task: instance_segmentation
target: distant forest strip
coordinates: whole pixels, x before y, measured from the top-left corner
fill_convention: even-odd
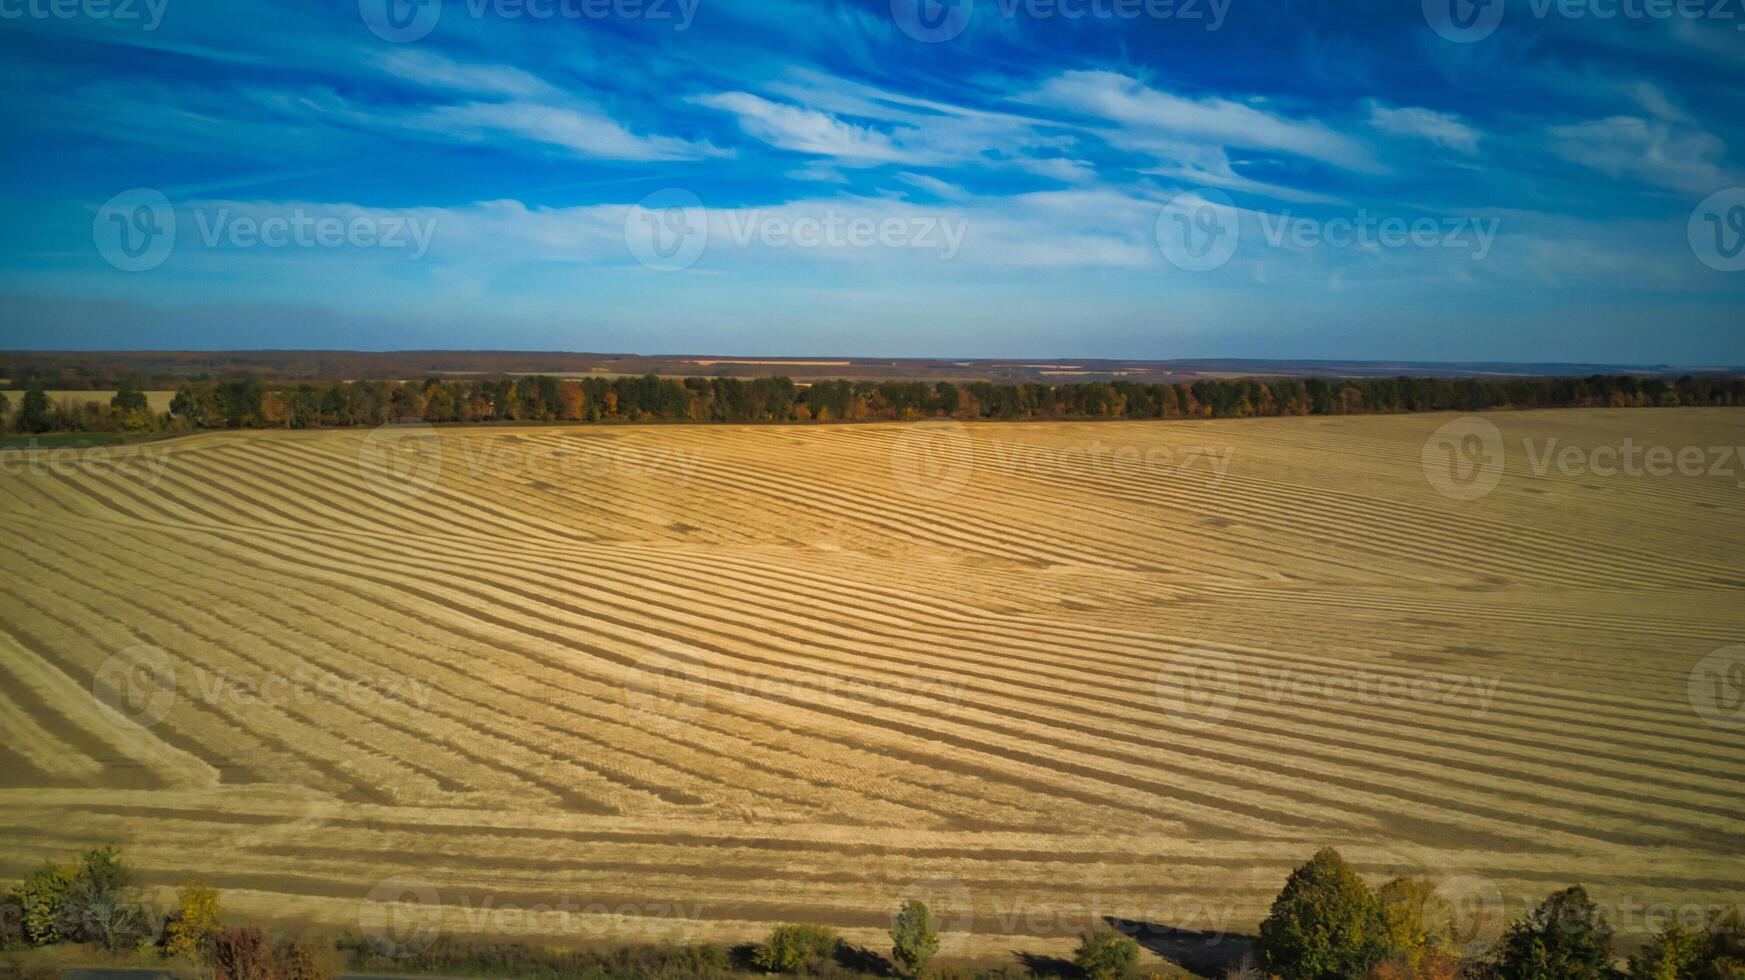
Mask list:
[[[1666,378],[1625,375],[1532,379],[1346,378],[1202,380],[1170,384],[1121,381],[1023,384],[837,380],[801,385],[787,378],[661,378],[656,376],[570,379],[536,375],[464,382],[434,378],[421,382],[373,381],[271,384],[252,378],[185,382],[179,387],[167,413],[153,413],[140,389],[124,383],[108,403],[50,398],[41,387],[31,388],[14,407],[0,394],[0,408],[16,431],[175,431],[234,428],[312,428],[370,426],[415,419],[434,423],[660,421],[720,422],[818,422],[947,419],[996,421],[1227,418],[1593,407],[1745,406],[1745,378],[1717,376]]]

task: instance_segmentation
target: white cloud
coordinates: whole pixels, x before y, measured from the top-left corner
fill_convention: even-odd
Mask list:
[[[1362,145],[1318,122],[1291,119],[1250,105],[1219,98],[1192,99],[1153,89],[1128,76],[1104,71],[1074,71],[1060,74],[1026,97],[1030,102],[1101,119],[1118,126],[1111,138],[1117,145],[1154,152],[1186,144],[1252,148],[1294,155],[1357,171],[1378,172],[1382,169]]]
[[[511,136],[531,142],[562,148],[582,158],[642,161],[679,160],[728,155],[708,142],[695,142],[664,136],[641,136],[633,133],[609,117],[587,106],[553,106],[521,102],[495,103],[471,103],[437,106],[403,116],[398,120],[402,125],[465,142],[480,142],[500,136]]]
[[[872,165],[893,162],[926,162],[927,154],[900,147],[891,135],[870,128],[851,124],[819,110],[777,103],[746,92],[728,92],[697,97],[698,104],[734,114],[742,129],[751,136],[778,148],[836,158],[845,164]]]
[[[1392,108],[1373,103],[1368,124],[1386,135],[1422,139],[1443,147],[1467,154],[1474,154],[1478,150],[1479,132],[1462,121],[1459,116],[1416,107]]]
[[[1702,130],[1662,120],[1651,120],[1630,116],[1615,116],[1604,119],[1550,128],[1551,150],[1565,159],[1617,178],[1628,178],[1671,189],[1705,194],[1723,187],[1733,179],[1720,165],[1726,149],[1722,140]]]
[[[522,69],[501,65],[463,64],[424,50],[397,48],[378,55],[376,61],[381,69],[391,75],[427,88],[461,92],[469,95],[556,100],[562,97],[556,87]]]

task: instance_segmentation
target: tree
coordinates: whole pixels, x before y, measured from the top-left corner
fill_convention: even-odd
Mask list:
[[[1362,976],[1381,959],[1385,928],[1380,906],[1371,890],[1336,851],[1324,848],[1291,874],[1260,927],[1259,949],[1267,970],[1289,980],[1332,980]]]
[[[4,392],[0,392],[0,418],[10,412],[11,403],[9,396]]]
[[[1452,956],[1454,911],[1427,880],[1401,877],[1384,884],[1376,893],[1382,916],[1383,927],[1382,942],[1384,957],[1400,964],[1408,976],[1416,976],[1426,972],[1432,961]]]
[[[1707,934],[1685,929],[1675,922],[1654,937],[1640,951],[1629,958],[1629,973],[1633,980],[1705,980],[1709,946]]]
[[[23,396],[15,422],[16,427],[22,432],[34,434],[49,431],[53,423],[50,403],[45,391],[39,386],[32,386]]]
[[[1494,973],[1501,980],[1542,980],[1547,977],[1562,980],[1608,980],[1618,975],[1611,965],[1612,931],[1583,887],[1575,886],[1549,896],[1530,916],[1512,923],[1494,951]]]
[[[111,407],[122,413],[145,412],[149,410],[149,405],[146,395],[135,387],[130,382],[122,381],[116,395],[111,398]]]
[[[265,938],[257,928],[250,927],[238,929],[224,929],[215,936],[211,961],[215,980],[278,980],[279,973],[273,952]]]
[[[59,931],[63,921],[61,911],[65,906],[73,884],[75,869],[69,866],[46,864],[25,877],[17,891],[21,912],[24,935],[32,945],[44,945],[69,939]]]
[[[933,926],[928,906],[921,901],[911,900],[905,902],[897,913],[890,933],[893,941],[892,957],[899,967],[912,976],[919,977],[938,950],[939,938]]]
[[[1640,951],[1629,958],[1629,976],[1634,980],[1732,980],[1745,977],[1745,937],[1741,933],[1741,912],[1735,907],[1712,915],[1702,931],[1688,929],[1675,922],[1653,937]]]
[[[839,939],[831,929],[810,925],[780,925],[774,929],[764,943],[757,948],[753,958],[757,965],[772,972],[785,973],[796,973],[833,954]]]
[[[168,925],[168,953],[203,962],[212,951],[214,940],[221,928],[221,913],[216,889],[202,881],[190,880],[179,892],[179,911],[177,917]]]
[[[1131,937],[1109,929],[1091,928],[1084,934],[1075,950],[1073,961],[1090,980],[1129,980],[1138,974],[1139,946]]]
[[[146,919],[140,908],[123,897],[130,875],[112,846],[87,849],[74,865],[46,865],[31,874],[21,884],[17,892],[25,935],[32,944],[43,945],[60,942],[95,942],[110,950],[119,951],[135,947],[146,934]]]

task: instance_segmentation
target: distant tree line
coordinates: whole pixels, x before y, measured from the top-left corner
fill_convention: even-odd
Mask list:
[[[828,381],[802,386],[786,378],[663,378],[655,376],[570,379],[538,375],[473,381],[268,383],[252,377],[184,382],[165,416],[149,413],[143,393],[125,384],[108,404],[67,400],[55,405],[39,387],[27,392],[9,424],[18,431],[350,427],[413,419],[435,423],[652,421],[753,422],[915,420],[927,419],[1024,420],[1225,418],[1583,407],[1745,406],[1745,378],[1715,376],[1666,378],[1625,375],[1533,379],[1327,378],[1203,380],[1177,383],[1099,382],[1002,384],[989,382]]]
[[[73,943],[114,953],[154,954],[167,963],[198,965],[216,980],[328,980],[339,958],[354,972],[640,980],[717,980],[757,973],[839,978],[896,977],[912,980],[1012,980],[1039,975],[1033,969],[932,967],[941,939],[927,904],[905,900],[892,918],[890,957],[847,942],[832,929],[818,924],[778,924],[763,942],[725,949],[710,943],[561,950],[519,943],[435,936],[410,948],[345,933],[328,948],[298,938],[271,940],[257,928],[226,926],[217,889],[197,879],[186,882],[168,916],[154,914],[131,885],[132,874],[112,847],[91,848],[70,864],[44,864],[0,896],[0,974],[8,976],[6,954],[25,948]],[[1632,955],[1618,955],[1609,918],[1579,884],[1554,892],[1530,912],[1503,925],[1500,937],[1474,955],[1462,955],[1460,945],[1478,940],[1461,915],[1501,913],[1503,909],[1459,909],[1430,880],[1400,876],[1374,889],[1330,847],[1292,871],[1261,924],[1249,958],[1225,976],[1230,980],[1745,980],[1745,922],[1737,906],[1718,907],[1695,923],[1674,915]],[[1141,946],[1129,932],[1140,924],[1108,919],[1088,923],[1071,958],[1071,972],[1049,970],[1042,976],[1078,976],[1088,980],[1140,980]]]

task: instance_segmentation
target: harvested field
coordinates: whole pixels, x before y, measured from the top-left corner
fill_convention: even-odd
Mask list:
[[[1508,463],[1491,493],[1461,500],[1426,480],[1424,444],[1451,415],[1102,424],[572,427],[208,434],[138,448],[129,467],[12,467],[0,480],[0,725],[0,872],[11,877],[90,842],[116,842],[154,886],[205,875],[241,914],[357,928],[364,898],[384,879],[436,898],[445,931],[589,938],[755,938],[776,920],[824,921],[875,947],[899,899],[925,895],[948,927],[947,956],[1064,951],[1090,916],[1113,915],[1190,929],[1252,930],[1291,866],[1332,843],[1370,877],[1422,873],[1478,903],[1491,927],[1564,884],[1584,882],[1630,934],[1655,925],[1628,907],[1740,901],[1745,872],[1745,736],[1693,711],[1688,681],[1699,661],[1745,637],[1745,459],[1719,474],[1605,475],[1594,448],[1745,446],[1745,411],[1668,409],[1497,414]]]

